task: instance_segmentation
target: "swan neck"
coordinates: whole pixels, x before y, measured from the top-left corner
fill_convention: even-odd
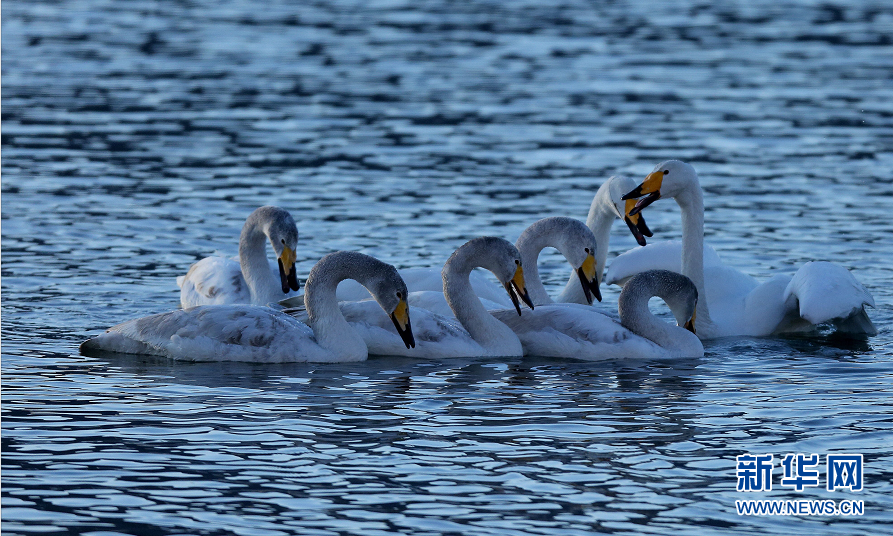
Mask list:
[[[512,330],[489,313],[474,292],[469,279],[471,270],[477,267],[484,267],[481,263],[474,261],[475,257],[486,255],[486,251],[474,249],[464,251],[461,247],[445,265],[442,273],[445,298],[453,313],[475,341],[479,344],[491,355],[522,355],[523,350],[519,339]]]
[[[596,254],[597,280],[599,284],[601,283],[608,253],[610,238],[610,231],[617,216],[609,209],[602,207],[598,211],[594,205],[590,211],[586,224],[595,236],[597,249]]]
[[[680,195],[676,197],[677,204],[680,206],[682,223],[682,262],[681,273],[690,278],[695,285],[702,299],[699,300],[697,321],[698,325],[709,323],[710,318],[706,298],[704,268],[704,211],[703,196],[699,184],[695,183],[694,187],[688,188]]]
[[[525,273],[526,286],[531,299],[535,305],[544,305],[553,303],[543,284],[538,271],[538,257],[544,248],[555,244],[555,233],[550,232],[544,233],[529,228],[518,239],[516,246],[520,253],[522,265]]]
[[[281,293],[281,286],[270,269],[266,254],[266,243],[268,239],[264,226],[255,213],[250,216],[243,227],[240,238],[239,247],[239,261],[242,274],[250,291],[252,304],[264,305],[281,298],[276,292]]]
[[[310,326],[319,345],[328,349],[347,353],[361,351],[364,355],[368,353],[366,346],[360,335],[349,325],[339,307],[336,295],[337,284],[346,279],[354,279],[365,286],[368,281],[368,268],[354,263],[347,265],[338,253],[322,258],[312,270],[305,284],[304,300]]]

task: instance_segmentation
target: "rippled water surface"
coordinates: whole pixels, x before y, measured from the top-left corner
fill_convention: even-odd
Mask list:
[[[887,2],[565,2],[547,7],[538,2],[127,2],[4,2],[3,6],[2,122],[2,530],[4,534],[527,534],[648,533],[881,534],[893,524],[893,311],[893,184],[893,10]],[[731,339],[708,342],[704,359],[665,363],[591,363],[537,358],[440,361],[382,358],[351,365],[192,364],[129,356],[81,357],[76,344],[118,321],[178,307],[175,277],[215,250],[232,255],[246,214],[263,203],[288,207],[300,227],[299,270],[303,278],[321,255],[339,249],[357,249],[402,267],[435,265],[471,236],[494,234],[513,240],[531,221],[550,214],[585,218],[593,192],[612,173],[642,179],[658,160],[684,158],[697,167],[705,190],[707,237],[725,261],[761,279],[817,258],[841,263],[872,291],[878,306],[870,312],[880,332],[875,338]],[[735,455],[854,452],[865,455],[865,490],[857,493],[780,489],[759,495],[735,492]],[[736,515],[735,499],[864,499],[864,517],[745,517]],[[662,200],[647,211],[657,239],[681,236],[676,204]],[[552,289],[567,281],[567,267],[554,251],[544,253],[541,272]],[[612,236],[610,258],[635,244],[619,224]],[[606,304],[616,303],[617,290],[603,287]]]

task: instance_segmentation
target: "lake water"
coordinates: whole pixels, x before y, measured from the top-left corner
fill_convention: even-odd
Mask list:
[[[2,534],[425,534],[878,534],[893,531],[893,179],[893,11],[888,2],[565,2],[548,8],[536,2],[119,2],[5,2],[3,6],[2,123]],[[638,180],[667,157],[687,160],[697,167],[705,190],[707,238],[725,261],[761,279],[817,259],[846,266],[873,294],[878,306],[870,314],[881,333],[867,341],[838,338],[736,338],[708,342],[703,360],[595,363],[537,358],[430,361],[378,357],[359,364],[194,364],[131,356],[87,358],[77,352],[79,342],[122,320],[177,308],[176,276],[213,251],[234,255],[243,219],[257,206],[274,203],[292,211],[301,232],[297,264],[302,279],[320,256],[338,249],[361,250],[401,267],[441,264],[463,241],[484,233],[514,239],[531,221],[553,214],[585,219],[592,194],[607,176],[625,173]],[[779,459],[788,453],[863,453],[865,490],[858,492],[781,488]],[[864,499],[863,516],[738,516],[736,499]],[[775,489],[765,493],[736,492],[735,456],[746,453],[775,455]],[[646,212],[656,240],[681,236],[676,204],[662,200]],[[568,279],[565,262],[551,250],[541,257],[541,272],[552,290]],[[609,259],[635,245],[624,225],[615,226]],[[616,304],[618,290],[602,286],[606,304]]]

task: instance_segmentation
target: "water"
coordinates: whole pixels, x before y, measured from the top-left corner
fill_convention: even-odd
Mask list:
[[[893,10],[885,2],[592,3],[573,0],[549,8],[536,3],[305,3],[5,2],[2,87],[3,533],[122,534],[471,534],[705,533],[880,534],[893,523],[892,266],[893,154]],[[593,192],[606,176],[622,173],[640,179],[666,157],[694,163],[705,188],[707,237],[725,261],[761,279],[818,258],[847,266],[875,295],[878,336],[863,342],[838,337],[708,341],[704,359],[668,363],[588,363],[540,358],[437,361],[385,358],[349,365],[193,364],[130,356],[81,357],[76,344],[115,322],[177,307],[176,276],[213,251],[233,254],[244,217],[256,206],[273,203],[292,210],[301,231],[298,270],[304,278],[315,260],[336,249],[356,249],[404,267],[441,264],[457,245],[474,236],[492,233],[512,240],[534,219],[552,214],[584,218]],[[746,453],[858,452],[865,455],[865,491],[856,493],[778,488],[764,495],[735,492],[734,457]],[[864,499],[864,517],[746,517],[735,514],[735,499]],[[661,201],[646,213],[657,240],[681,236],[675,204]],[[557,290],[568,277],[563,259],[548,251],[540,261],[547,286]],[[635,244],[620,224],[612,234],[611,258]],[[606,303],[616,303],[617,289],[602,287]]]

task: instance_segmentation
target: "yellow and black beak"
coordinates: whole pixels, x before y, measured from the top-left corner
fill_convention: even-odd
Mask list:
[[[278,258],[278,263],[282,288],[283,293],[287,293],[291,290],[297,291],[300,287],[297,277],[295,265],[296,255],[294,251],[289,246],[284,246],[281,254]]]
[[[642,210],[661,197],[660,190],[664,173],[663,171],[655,171],[647,176],[645,180],[636,188],[621,197],[622,200],[636,199],[640,198],[632,209],[628,211],[628,216],[635,216]]]
[[[597,279],[597,264],[593,255],[590,253],[584,261],[582,265],[577,269],[577,273],[582,285],[585,296],[588,304],[592,305],[593,295],[600,302],[603,300],[600,292],[599,283]]]
[[[695,326],[696,314],[696,305],[692,315],[692,316],[684,325],[683,327],[688,330],[692,332],[694,334],[696,334]]]
[[[652,237],[653,234],[645,222],[643,215],[639,212],[630,216],[630,212],[634,209],[637,202],[635,199],[626,199],[626,208],[624,220],[628,226],[631,232],[640,246],[648,245],[644,237]]]
[[[503,284],[504,285],[520,317],[521,311],[519,300],[519,295],[521,300],[533,310],[534,309],[534,305],[526,289],[526,285],[524,280],[522,267],[519,264],[511,280]]]
[[[407,302],[402,298],[395,309],[390,315],[390,317],[396,328],[407,349],[416,347],[412,332]]]

